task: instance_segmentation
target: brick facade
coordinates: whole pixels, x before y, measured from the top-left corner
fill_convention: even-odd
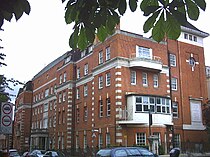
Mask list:
[[[109,37],[102,43],[98,42],[89,47],[85,51],[77,52],[71,51],[66,53],[48,65],[32,79],[33,87],[33,93],[32,109],[31,132],[30,136],[31,148],[48,149],[55,149],[71,151],[72,147],[78,149],[99,148],[109,146],[120,146],[146,145],[153,147],[149,144],[148,137],[151,135],[157,135],[159,144],[167,152],[173,144],[180,147],[185,151],[192,149],[204,149],[207,142],[205,127],[202,118],[202,105],[207,99],[207,87],[205,79],[204,48],[201,41],[208,34],[196,34],[196,40],[194,42],[183,39],[185,35],[193,32],[185,31],[177,41],[169,40],[158,43],[152,40],[136,34],[119,30],[116,30],[115,34]],[[16,119],[16,123],[20,123],[17,117],[23,112],[19,106],[21,95],[19,95],[16,102],[17,110]],[[175,61],[174,65],[169,67],[169,58],[175,55]],[[149,110],[152,115],[152,124],[149,130]],[[25,122],[22,128],[28,126]],[[189,143],[194,143],[191,145],[186,145]]]

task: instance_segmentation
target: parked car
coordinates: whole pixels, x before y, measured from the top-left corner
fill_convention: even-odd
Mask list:
[[[20,157],[20,155],[16,149],[9,149],[9,157]]]
[[[42,156],[45,157],[65,157],[65,155],[63,153],[55,151],[48,151]]]
[[[97,152],[96,157],[128,157],[132,156],[139,157],[156,157],[158,156],[154,154],[148,150],[144,148],[140,147],[115,147],[117,148],[112,148],[102,149]]]
[[[45,152],[44,150],[33,150],[33,151],[29,153],[29,157],[43,157],[43,156]]]

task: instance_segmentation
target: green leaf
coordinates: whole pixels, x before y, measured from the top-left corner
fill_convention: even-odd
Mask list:
[[[118,10],[121,16],[122,15],[125,13],[127,6],[126,0],[119,0]]]
[[[165,9],[166,7],[167,5],[168,7],[169,1],[170,0],[158,0],[164,7]]]
[[[94,28],[90,27],[86,27],[86,31],[85,31],[88,43],[89,45],[89,43],[93,43],[95,38],[95,32]]]
[[[169,39],[173,39],[175,40],[180,36],[181,32],[181,26],[177,20],[171,15],[169,14],[171,13],[167,13],[166,16],[166,20],[167,18],[165,28],[167,36]]]
[[[20,2],[21,1],[16,0],[18,1],[13,1],[15,2],[13,6],[14,8],[13,7],[14,11],[14,12],[16,20],[17,20],[22,16],[23,12],[22,6]]]
[[[158,1],[156,0],[142,0],[141,5],[140,3],[140,8],[143,12],[148,6],[159,6],[158,3]]]
[[[129,0],[130,11],[131,10],[133,13],[137,8],[137,0]]]
[[[94,19],[93,23],[96,28],[99,28],[101,24],[101,20],[100,19],[102,18],[100,14],[101,13],[95,13],[95,18],[94,16],[95,20]]]
[[[110,35],[112,33],[117,23],[115,21],[114,17],[110,14],[109,14],[107,19],[106,26],[107,31]]]
[[[184,4],[183,0],[173,0],[169,5],[170,8],[181,7],[185,6],[184,5]]]
[[[80,30],[78,41],[78,47],[83,50],[88,46],[88,43],[85,31],[85,29],[83,26]]]
[[[199,16],[199,12],[200,13],[198,8],[196,4],[190,0],[186,0],[187,10],[188,15],[191,20],[197,20]]]
[[[78,35],[79,29],[77,28],[75,29],[74,30],[74,31],[71,35],[69,39],[69,46],[74,49],[76,49],[78,44]]]
[[[119,24],[120,20],[120,17],[114,10],[110,10],[112,14],[112,17],[116,24]]]
[[[28,15],[29,15],[31,9],[30,6],[29,2],[26,0],[20,0],[21,5],[24,12]]]
[[[12,16],[12,13],[2,10],[1,11],[4,18],[5,19],[10,22],[12,18],[13,14]]]
[[[66,24],[69,24],[73,21],[71,17],[71,7],[68,7],[65,13],[65,17],[64,15],[65,19]]]
[[[159,6],[149,6],[145,8],[144,11],[144,16],[147,16],[151,14],[152,13],[153,13],[161,7]]]
[[[184,14],[181,12],[177,10],[176,11],[173,7],[173,10],[170,9],[171,12],[174,17],[174,19],[175,17],[177,21],[181,24],[185,24],[187,21],[187,19],[186,14]]]
[[[205,0],[194,0],[195,4],[196,3],[204,12],[206,8],[206,4]]]
[[[145,22],[143,27],[144,33],[146,33],[153,27],[155,22],[156,22],[156,18],[157,18],[160,12],[161,11],[158,11],[156,12],[145,21],[147,22]]]
[[[1,13],[0,14],[0,28],[1,28],[4,22],[4,19]]]
[[[165,27],[164,14],[162,11],[161,16],[158,20],[154,27],[153,26],[152,35],[153,39],[158,42],[162,41],[165,36],[165,30],[164,32],[165,28],[164,30]]]
[[[74,21],[78,18],[78,11],[74,8],[77,6],[73,5],[70,5],[72,6],[65,7],[67,8],[65,14],[64,19],[65,17],[65,22],[68,24],[72,23]]]
[[[105,27],[101,25],[98,29],[97,36],[98,37],[100,41],[104,41],[106,38],[108,34]]]

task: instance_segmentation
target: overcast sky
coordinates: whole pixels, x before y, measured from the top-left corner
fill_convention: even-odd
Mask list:
[[[6,55],[5,61],[7,65],[6,67],[0,67],[0,74],[4,74],[8,78],[13,78],[18,80],[22,82],[26,82],[30,80],[44,67],[52,61],[63,54],[70,49],[68,43],[69,37],[72,31],[72,25],[66,25],[64,18],[64,12],[65,4],[62,4],[61,0],[29,0],[31,7],[31,11],[29,16],[25,14],[16,22],[14,18],[11,22],[5,22],[3,26],[4,31],[0,31],[0,38],[4,41],[0,41],[0,45],[4,47],[4,49],[0,51]],[[141,11],[133,13],[126,14],[123,18],[127,18],[124,23],[128,24],[127,30],[137,32],[143,35],[143,23],[145,22],[145,18],[143,17]],[[192,23],[199,29],[205,32],[210,33],[210,24],[208,20],[210,16],[210,4],[207,0],[207,8],[205,12],[201,12],[201,14],[198,21]],[[210,66],[210,36],[204,40],[205,57],[206,59],[206,65]],[[148,34],[144,36],[150,36]]]

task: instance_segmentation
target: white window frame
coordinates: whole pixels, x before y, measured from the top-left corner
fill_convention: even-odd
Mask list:
[[[109,146],[111,143],[111,138],[110,133],[106,133],[106,146]]]
[[[66,92],[64,90],[63,95],[63,102],[67,101],[66,100]]]
[[[59,79],[59,84],[62,84],[62,80],[63,78],[62,74],[60,74]]]
[[[150,48],[138,46],[136,46],[136,57],[139,58],[152,59],[152,49]]]
[[[108,118],[111,114],[111,102],[110,98],[107,98],[106,101],[107,115]]]
[[[53,86],[52,85],[50,89],[52,95],[53,94],[54,94]]]
[[[59,93],[59,98],[58,102],[61,103],[62,101],[62,93]]]
[[[142,82],[143,86],[148,86],[148,82],[147,73],[143,72],[142,75]]]
[[[81,52],[81,58],[83,58],[85,56],[86,52],[85,50]]]
[[[92,45],[88,47],[88,53],[91,53],[93,50],[93,45]]]
[[[80,79],[80,68],[77,68],[77,79]]]
[[[172,102],[173,110],[173,118],[178,118],[179,116],[179,115],[178,112],[179,114],[178,109],[178,103],[176,102]]]
[[[176,78],[171,78],[171,88],[173,91],[177,91],[178,87],[177,88],[178,83],[178,79]]]
[[[103,76],[99,76],[98,79],[98,88],[101,89],[103,88]]]
[[[103,117],[103,101],[101,100],[99,100],[99,117]]]
[[[110,86],[111,84],[111,73],[109,72],[110,73],[106,73],[106,86]]]
[[[88,119],[88,107],[86,106],[84,106],[84,121],[87,121]]]
[[[45,91],[45,97],[48,97],[49,95],[49,89],[48,87]]]
[[[103,62],[103,51],[100,51],[98,55],[98,60],[99,64],[102,64]]]
[[[186,33],[184,33],[184,39],[187,39],[188,41],[188,34]]]
[[[131,77],[130,75],[131,79],[131,85],[136,85],[136,71],[131,71],[131,75],[130,73]]]
[[[63,78],[63,82],[66,82],[67,77],[67,73],[65,72],[64,71]]]
[[[175,134],[174,137],[174,144],[176,148],[181,148],[181,141],[180,134]]]
[[[44,112],[47,112],[48,110],[48,103],[45,103],[44,106]]]
[[[88,96],[88,88],[87,84],[85,85],[84,86],[84,95],[85,97]]]
[[[78,87],[76,90],[76,99],[80,99],[80,91]]]
[[[176,55],[174,54],[170,54],[170,66],[175,67],[176,67]]]
[[[146,145],[146,133],[138,132],[136,134],[136,145]]]
[[[158,88],[159,84],[158,76],[159,75],[155,74],[153,76],[153,84],[154,88]]]
[[[103,147],[103,137],[101,133],[100,132],[98,136],[99,142],[98,141],[99,144],[99,149]]]
[[[111,57],[110,56],[111,52],[110,51],[110,46],[108,47],[106,47],[106,62],[108,59],[109,61]]]
[[[85,64],[84,69],[84,75],[88,75],[88,64]]]
[[[86,150],[88,145],[87,144],[87,135],[84,135],[84,150]]]

